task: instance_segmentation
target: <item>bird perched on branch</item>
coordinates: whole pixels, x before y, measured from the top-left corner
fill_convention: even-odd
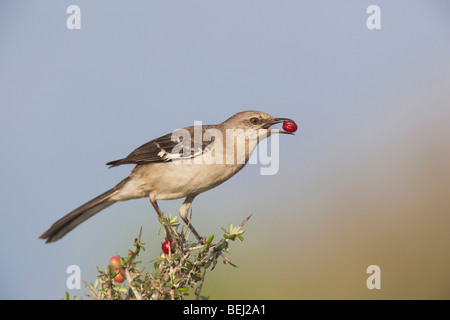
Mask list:
[[[151,203],[159,216],[163,216],[156,200],[186,199],[179,209],[180,216],[199,240],[201,239],[192,224],[188,222],[187,215],[192,202],[196,196],[217,186],[229,179],[245,166],[251,154],[260,141],[275,133],[294,134],[288,131],[279,129],[268,129],[275,124],[292,120],[285,118],[275,118],[266,113],[257,111],[244,111],[236,114],[218,125],[196,125],[180,129],[151,141],[136,149],[125,158],[107,163],[110,167],[114,167],[125,164],[136,164],[131,174],[111,189],[79,207],[57,221],[39,237],[49,243],[57,241],[80,224],[102,210],[119,201],[149,197]]]

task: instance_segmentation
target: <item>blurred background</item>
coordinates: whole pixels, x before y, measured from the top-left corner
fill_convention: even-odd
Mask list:
[[[203,293],[213,299],[450,299],[450,43],[450,2],[417,0],[379,1],[277,1],[273,0],[223,1],[125,1],[5,0],[0,2],[0,197],[1,201],[0,228],[1,299],[60,299],[67,290],[72,295],[83,295],[86,290],[68,290],[66,268],[74,264],[80,266],[83,280],[93,282],[97,276],[96,266],[105,267],[113,254],[126,255],[142,225],[146,250],[141,259],[148,262],[159,254],[162,237],[157,235],[159,224],[147,198],[121,203],[106,209],[54,244],[47,245],[37,237],[61,216],[115,185],[131,171],[131,165],[110,169],[104,163],[121,158],[149,140],[200,120],[205,124],[221,122],[238,111],[253,109],[296,120],[300,127],[295,136],[280,136],[280,170],[275,176],[260,175],[260,164],[249,165],[225,184],[197,197],[193,204],[193,223],[201,234],[221,236],[220,226],[237,225],[251,213],[242,244],[232,242],[230,258],[239,268],[220,264],[206,278]],[[381,30],[368,30],[366,8],[374,3],[381,8]],[[81,30],[68,30],[66,7],[74,4],[81,8]],[[377,264],[381,270],[381,290],[368,290],[366,267]],[[159,202],[164,211],[176,215],[182,200]]]

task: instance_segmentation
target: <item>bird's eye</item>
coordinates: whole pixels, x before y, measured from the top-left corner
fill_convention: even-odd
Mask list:
[[[250,118],[250,123],[253,125],[257,125],[259,122],[260,121],[259,118],[255,117],[251,117],[253,118]]]

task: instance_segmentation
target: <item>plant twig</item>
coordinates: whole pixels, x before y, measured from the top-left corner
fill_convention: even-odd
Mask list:
[[[197,290],[196,300],[200,300],[202,288],[203,286],[206,274],[206,268],[203,273],[202,279],[200,284]]]

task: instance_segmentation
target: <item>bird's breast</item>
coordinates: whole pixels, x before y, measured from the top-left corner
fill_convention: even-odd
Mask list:
[[[240,170],[245,165],[231,164],[206,164],[184,163],[181,161],[175,161],[164,163],[154,163],[137,167],[132,176],[132,188],[136,188],[136,194],[147,196],[152,193],[154,200],[169,200],[181,198],[191,195],[196,195],[216,187],[230,178]]]

